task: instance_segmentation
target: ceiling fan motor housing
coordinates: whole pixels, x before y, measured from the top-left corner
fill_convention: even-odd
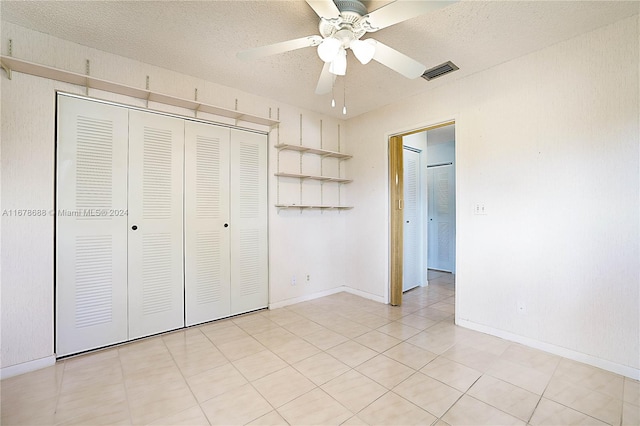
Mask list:
[[[346,12],[352,12],[358,15],[358,17],[364,16],[368,13],[366,7],[358,0],[334,0],[334,2],[339,11],[343,14]]]
[[[341,41],[344,47],[347,48],[352,40],[361,38],[367,31],[358,24],[362,17],[367,14],[367,9],[359,0],[333,0],[340,12],[340,17],[336,19],[329,19],[321,18],[319,26],[320,34],[325,38],[333,36]]]

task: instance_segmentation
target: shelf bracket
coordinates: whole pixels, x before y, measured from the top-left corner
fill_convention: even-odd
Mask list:
[[[150,107],[149,106],[149,100],[151,95],[150,88],[150,78],[148,74],[146,77],[146,80],[145,87],[147,91],[147,95],[145,100],[146,102],[146,108]]]
[[[85,95],[88,96],[89,96],[89,78],[88,78],[90,75],[90,60],[87,59],[85,65],[85,73],[87,77],[85,80]]]
[[[12,78],[12,72],[11,68],[10,68],[3,63],[0,64],[0,65],[5,72],[6,72],[8,80],[11,80]]]
[[[238,98],[235,98],[235,100],[234,111],[238,112]],[[239,121],[239,117],[237,115],[234,119],[234,122],[235,126],[238,126]]]
[[[196,118],[198,117],[198,113],[201,106],[202,105],[198,103],[197,107],[194,110],[194,117]],[[194,101],[197,102],[198,102],[198,90],[196,87],[194,90]]]
[[[0,63],[0,65],[7,75],[8,80],[12,80],[12,72],[11,68],[3,63]],[[13,40],[9,38],[8,43],[8,54],[9,56],[13,56]]]

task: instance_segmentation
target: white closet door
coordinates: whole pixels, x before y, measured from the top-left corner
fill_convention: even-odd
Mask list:
[[[230,315],[230,268],[229,227],[229,128],[193,122],[185,122],[185,276],[186,322],[187,326],[225,317]]]
[[[129,117],[129,217],[128,225],[129,338],[133,339],[184,326],[183,255],[183,169],[184,147],[184,120],[135,110],[131,110]]]
[[[63,356],[120,342],[127,340],[127,265],[126,243],[128,111],[124,108],[60,95],[58,99],[57,155],[56,276],[56,355]]]
[[[420,154],[410,149],[403,149],[404,175],[404,218],[405,222],[403,226],[403,291],[407,291],[422,284],[422,248],[420,206],[421,202],[420,191]]]
[[[231,241],[231,315],[266,307],[268,303],[268,252],[267,229],[267,135],[233,129],[231,133],[230,151],[231,159],[230,165],[231,215],[230,225]]]
[[[429,268],[455,273],[455,172],[453,164],[431,168],[428,172],[429,200],[429,235],[428,264]]]

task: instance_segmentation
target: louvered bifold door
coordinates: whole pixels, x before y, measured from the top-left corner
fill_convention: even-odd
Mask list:
[[[266,307],[268,303],[268,251],[267,228],[267,135],[233,129],[231,133],[230,149],[231,155],[231,183],[230,187],[231,195],[231,313],[236,314]]]
[[[127,230],[127,167],[128,111],[120,107],[59,95],[58,101],[56,197],[57,201],[56,228],[56,356],[63,356],[120,342],[127,340]]]
[[[410,149],[404,148],[403,153],[404,187],[404,202],[403,217],[405,222],[403,226],[403,292],[421,285],[423,280],[422,253],[422,245],[420,209],[420,154]]]
[[[194,122],[185,122],[185,296],[186,322],[187,326],[225,317],[230,315],[229,190],[229,128]]]
[[[184,120],[135,110],[131,110],[129,128],[129,219],[128,224],[129,338],[133,339],[177,328],[184,326],[183,257],[183,189]]]

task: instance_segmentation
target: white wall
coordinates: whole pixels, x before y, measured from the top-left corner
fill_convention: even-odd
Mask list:
[[[456,119],[458,207],[457,322],[565,353],[626,374],[637,374],[639,366],[639,213],[639,59],[640,34],[636,16],[433,90],[398,104],[343,122],[215,84],[83,47],[3,22],[3,55],[9,38],[14,39],[14,56],[83,73],[86,58],[91,60],[92,75],[142,88],[147,74],[153,89],[190,99],[196,86],[201,100],[232,109],[237,97],[240,110],[263,115],[280,108],[282,125],[271,133],[271,142],[299,142],[299,117],[303,115],[303,142],[318,145],[317,129],[322,119],[323,130],[336,132],[340,123],[342,148],[355,156],[342,172],[355,180],[344,188],[345,203],[357,206],[349,212],[280,212],[270,207],[270,303],[281,304],[349,286],[353,291],[380,300],[388,300],[388,234],[387,135]],[[1,368],[53,357],[53,218],[19,219],[1,218]],[[1,209],[53,208],[54,146],[54,90],[84,93],[84,89],[16,73],[11,81],[1,76]],[[143,102],[104,93],[91,92],[97,96],[140,106]],[[485,202],[489,215],[473,216],[470,209],[475,201]],[[289,285],[292,274],[311,274],[310,284]],[[280,184],[281,198],[293,197],[299,187]],[[274,203],[278,188],[277,179],[270,178],[270,204]],[[271,147],[269,174],[274,172],[278,155]],[[519,302],[526,304],[527,312],[519,315],[516,308]]]
[[[296,300],[343,289],[346,282],[345,220],[351,212],[278,212],[274,206],[278,195],[283,199],[300,198],[300,185],[280,185],[274,176],[278,158],[274,143],[300,143],[300,118],[302,114],[303,144],[320,147],[320,126],[322,122],[324,148],[337,151],[339,127],[342,150],[348,151],[343,122],[219,85],[71,43],[8,23],[2,22],[2,53],[7,54],[8,39],[13,39],[13,55],[18,58],[77,72],[84,73],[85,59],[91,60],[91,75],[143,89],[148,74],[151,90],[191,99],[198,87],[198,99],[202,102],[233,109],[237,98],[239,110],[264,116],[280,114],[281,126],[271,131],[269,155],[269,192],[270,304],[279,306]],[[4,376],[52,362],[54,346],[53,217],[19,218],[3,216],[1,232],[1,341],[0,364]],[[84,88],[18,73],[9,81],[3,73],[0,79],[1,89],[1,210],[20,209],[54,209],[54,174],[55,90],[84,94]],[[326,185],[321,195],[319,187],[305,191],[304,198],[317,199],[322,195],[325,200],[337,199],[337,186]],[[90,90],[91,96],[138,106],[146,105],[142,100]],[[193,117],[195,112],[151,103],[150,108]],[[199,114],[199,118],[232,124],[233,120]],[[310,168],[319,167],[319,161],[304,157]],[[298,274],[298,286],[292,287],[289,280],[293,274]],[[341,193],[343,204],[350,204],[345,187]],[[325,173],[332,173],[330,160],[325,160]],[[341,173],[348,176],[348,162],[343,162]],[[312,277],[308,283],[302,279],[302,274]],[[249,123],[238,123],[250,127]]]
[[[639,219],[639,34],[638,15],[495,67],[390,106],[350,120],[347,133],[354,158],[351,167],[354,182],[350,190],[357,209],[347,218],[348,253],[356,253],[348,272],[349,282],[363,291],[386,298],[388,291],[388,231],[387,135],[456,119],[457,219],[457,283],[456,320],[460,324],[517,340],[636,377],[639,365],[640,248]],[[489,212],[486,216],[472,216],[473,202],[484,202]],[[526,313],[518,313],[517,303],[526,305]]]

